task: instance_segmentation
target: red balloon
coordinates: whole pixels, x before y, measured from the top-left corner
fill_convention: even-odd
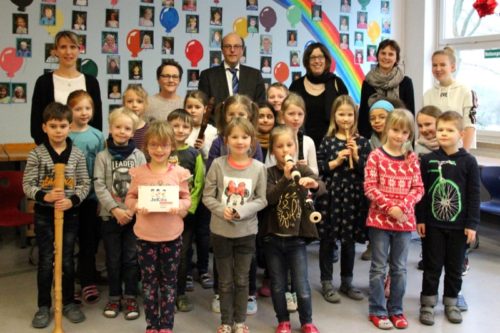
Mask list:
[[[191,61],[191,66],[193,67],[197,67],[198,63],[203,57],[203,47],[201,43],[197,40],[190,40],[186,45],[185,50],[185,54],[187,58]]]
[[[288,65],[284,62],[279,62],[275,65],[274,70],[274,76],[277,81],[281,83],[282,83],[288,79],[290,73]]]
[[[141,41],[140,30],[136,29],[133,29],[128,33],[126,41],[127,47],[131,53],[131,56],[135,58],[136,57],[137,57],[139,52],[142,51],[141,46]]]
[[[16,49],[12,47],[7,47],[1,52],[0,57],[0,67],[6,71],[8,77],[11,78],[15,76],[15,74],[21,67],[23,65],[24,59],[23,57],[16,57]]]
[[[113,6],[117,5],[118,1],[119,0],[111,0],[111,5]]]

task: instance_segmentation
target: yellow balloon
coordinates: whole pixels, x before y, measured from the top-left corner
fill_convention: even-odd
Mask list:
[[[235,20],[233,23],[233,31],[237,34],[242,38],[244,39],[245,38],[248,36],[247,23],[247,18],[245,17],[241,17],[236,19]]]
[[[46,30],[51,36],[55,36],[61,29],[61,28],[64,24],[64,17],[63,13],[60,9],[56,9],[55,21],[55,25],[50,25],[44,26]]]
[[[378,22],[377,21],[373,21],[369,23],[367,33],[372,43],[376,43],[377,40],[381,33],[381,28]]]

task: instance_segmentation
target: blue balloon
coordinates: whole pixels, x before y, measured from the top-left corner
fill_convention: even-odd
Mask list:
[[[313,40],[309,40],[304,46],[304,50],[311,44],[317,42]]]
[[[176,27],[178,25],[179,21],[179,15],[177,11],[174,7],[165,7],[161,10],[160,17],[160,21],[162,25],[165,29],[167,33],[170,33],[172,29]]]

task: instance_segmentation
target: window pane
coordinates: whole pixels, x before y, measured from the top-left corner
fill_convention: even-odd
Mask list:
[[[459,62],[456,77],[457,80],[466,84],[477,92],[479,105],[477,116],[477,128],[481,130],[500,130],[500,93],[500,85],[495,83],[500,82],[500,51],[496,52],[490,51],[489,55],[497,56],[499,57],[486,58],[485,49],[478,49],[474,50],[460,50],[458,56]]]
[[[473,7],[474,0],[444,0],[443,17],[445,18],[444,31],[443,37],[446,39],[467,37],[476,36],[486,36],[500,34],[500,17],[498,13],[486,16],[481,19]]]

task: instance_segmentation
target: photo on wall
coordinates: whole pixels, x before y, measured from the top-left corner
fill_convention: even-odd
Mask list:
[[[29,38],[17,38],[16,41],[16,56],[19,57],[30,57],[32,56],[31,47],[31,39]]]
[[[114,31],[102,31],[101,34],[102,47],[101,49],[102,53],[109,54],[117,54],[118,52],[118,33]]]
[[[342,32],[348,32],[349,30],[349,16],[341,15],[339,19],[339,31]]]
[[[59,63],[59,58],[57,57],[55,48],[53,43],[46,43],[44,47],[45,55],[45,62],[48,63]]]
[[[299,51],[293,50],[294,51],[290,51],[290,67],[300,67],[300,60]]]
[[[366,58],[367,62],[377,62],[376,52],[377,48],[377,46],[375,45],[367,45],[367,53]]]
[[[199,74],[200,74],[199,70],[189,69],[187,72],[188,79],[187,82],[187,88],[190,89],[196,89],[198,88],[199,80]]]
[[[223,8],[219,7],[211,7],[210,12],[211,12],[210,17],[210,25],[215,25],[219,26],[222,25],[222,18]]]
[[[154,37],[154,31],[148,30],[144,30],[140,32],[141,40],[141,48],[144,49],[154,49],[154,43],[153,45]]]
[[[390,14],[390,2],[388,1],[381,1],[381,14],[386,15]]]
[[[79,36],[78,34],[79,46],[80,54],[84,54],[86,53],[86,49],[87,41],[86,35],[80,34]]]
[[[296,47],[298,42],[297,41],[297,30],[287,30],[287,46],[292,47]]]
[[[140,17],[139,18],[139,26],[144,27],[154,27],[154,7],[148,6],[140,6],[139,13]]]
[[[105,26],[108,28],[119,28],[119,11],[120,10],[112,8],[114,9],[106,9],[106,22]]]
[[[341,0],[340,3],[340,12],[345,13],[350,13],[351,9],[351,0]]]
[[[87,29],[87,12],[83,11],[73,11],[72,14],[72,29],[78,31],[86,31]]]
[[[264,74],[270,74],[272,71],[272,58],[269,56],[262,56],[261,59],[260,65],[261,73]]]
[[[40,16],[40,25],[49,26],[57,25],[56,24],[56,15],[55,17],[56,10],[56,6],[54,5],[48,4],[44,4],[42,3],[40,9],[41,7]]]
[[[162,0],[162,7],[169,8],[171,8],[175,6],[175,1],[173,0]]]
[[[187,11],[196,11],[197,9],[197,0],[183,0],[182,5],[182,10]]]
[[[12,83],[11,85],[12,89],[12,93],[11,100],[12,103],[26,103],[27,101],[27,84],[25,83]]]
[[[130,61],[129,62],[129,79],[132,80],[142,80],[143,76],[143,70],[142,61],[140,60],[132,60]]]
[[[15,34],[28,34],[29,32],[29,28],[28,24],[29,20],[28,18],[28,14],[13,13],[12,16],[13,28],[12,33]]]
[[[250,33],[255,34],[253,33],[258,33],[259,31],[258,16],[248,15],[247,18],[247,32]]]
[[[121,84],[121,80],[117,80],[113,79],[112,80],[108,80],[108,98],[111,99],[121,99],[122,95],[121,90],[122,92]]]
[[[222,61],[221,62],[222,56],[222,55],[221,51],[210,51],[209,54],[210,63],[210,67],[213,67],[221,65]]]
[[[167,55],[173,55],[174,53],[174,37],[162,37],[162,54]]]
[[[258,11],[258,0],[247,0],[246,3],[246,9],[252,11]]]
[[[354,47],[356,48],[360,48],[364,46],[364,33],[361,31],[356,31],[355,34],[354,43]]]
[[[210,34],[209,32],[210,38],[209,44],[210,48],[219,49],[221,48],[222,41],[223,35],[223,29],[221,28],[210,28]]]
[[[367,29],[368,15],[368,13],[367,12],[359,11],[357,13],[357,28],[360,29]]]
[[[272,49],[273,39],[272,35],[260,35],[260,53],[265,55],[269,55],[272,54]]]
[[[186,33],[198,33],[199,31],[199,16],[197,15],[193,15],[190,14],[186,15]]]
[[[322,19],[322,6],[317,4],[314,4],[312,7],[312,20],[315,21],[321,21]]]
[[[11,87],[9,82],[0,82],[0,104],[9,104],[11,101]]]
[[[73,0],[73,5],[78,6],[88,6],[88,0]]]
[[[347,33],[341,33],[340,36],[340,48],[345,50],[349,49],[349,34]]]
[[[108,55],[107,58],[107,74],[112,74],[110,75],[116,74],[120,74],[120,56],[118,55]]]

